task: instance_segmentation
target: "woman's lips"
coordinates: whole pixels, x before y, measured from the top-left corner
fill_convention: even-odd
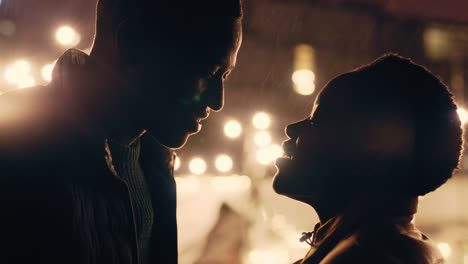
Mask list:
[[[284,154],[283,157],[284,158],[291,160],[293,159],[296,149],[296,144],[294,140],[290,139],[291,140],[284,141],[282,145],[283,150]]]

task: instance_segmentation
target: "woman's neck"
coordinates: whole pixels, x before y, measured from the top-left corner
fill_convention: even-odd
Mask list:
[[[405,195],[392,194],[365,193],[367,194],[351,195],[342,195],[331,198],[321,200],[303,199],[303,201],[313,207],[319,218],[321,225],[334,217],[346,214],[350,214],[369,215],[405,216],[415,214],[417,210],[418,202],[418,197]]]

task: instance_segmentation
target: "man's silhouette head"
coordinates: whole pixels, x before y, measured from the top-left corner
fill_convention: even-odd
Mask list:
[[[189,135],[198,132],[201,126],[199,122],[208,116],[210,110],[217,111],[223,107],[223,86],[226,79],[235,66],[236,60],[242,37],[241,21],[242,17],[242,8],[240,0],[161,1],[143,0],[99,0],[98,5],[95,42],[91,54],[101,69],[113,91],[108,91],[110,109],[118,109],[107,118],[131,128],[145,130],[152,134],[163,145],[175,148],[182,146]]]
[[[462,149],[462,130],[456,106],[448,89],[440,80],[425,68],[397,55],[386,55],[363,67],[335,78],[324,87],[316,101],[312,115],[305,120],[289,125],[285,132],[292,139],[284,143],[285,153],[292,158],[279,159],[277,162],[278,170],[273,186],[277,192],[302,201],[315,204],[334,201],[338,203],[344,203],[363,193],[388,193],[398,195],[420,196],[433,191],[449,179],[458,165]]]

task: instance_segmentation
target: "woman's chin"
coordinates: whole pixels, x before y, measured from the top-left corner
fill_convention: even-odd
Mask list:
[[[287,171],[283,169],[279,168],[277,168],[277,172],[273,180],[273,186],[272,186],[275,192],[279,194],[288,196],[294,193],[296,188],[295,186],[297,183],[293,180],[293,176]]]
[[[277,172],[273,179],[272,187],[275,192],[282,195],[298,200],[299,197],[308,197],[311,191],[310,184],[307,180],[301,177],[302,174],[297,172],[292,165],[292,163],[290,160],[285,162],[277,160]],[[283,166],[286,164],[291,166]]]

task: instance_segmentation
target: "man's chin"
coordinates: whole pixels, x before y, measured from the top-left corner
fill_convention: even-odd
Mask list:
[[[155,133],[149,133],[162,145],[174,150],[182,148],[187,142],[187,141],[191,134],[187,133],[182,134],[178,135],[174,134],[170,135],[163,135]]]

